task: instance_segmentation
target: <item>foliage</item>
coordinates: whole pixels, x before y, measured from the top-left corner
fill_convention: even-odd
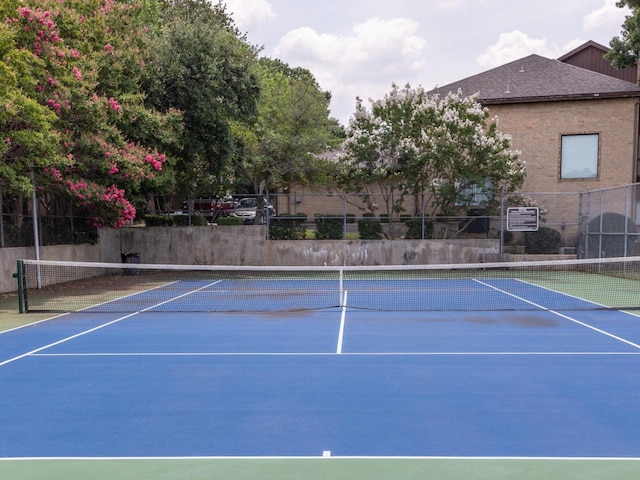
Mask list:
[[[292,68],[281,61],[263,58],[259,61],[256,71],[260,81],[261,92],[255,122],[248,124],[236,122],[233,129],[237,148],[235,160],[236,173],[241,181],[247,182],[251,190],[258,194],[261,202],[263,193],[285,186],[293,180],[308,181],[317,171],[319,164],[317,157],[337,141],[337,120],[329,118],[330,94],[321,90],[312,74],[304,68]],[[258,205],[258,212],[262,212],[262,205]],[[256,222],[261,221],[256,215]]]
[[[304,225],[307,219],[307,214],[295,214],[293,215],[282,215],[271,218],[269,225],[269,230],[270,238],[276,240],[300,240],[306,238],[306,229]]]
[[[358,220],[358,228],[359,236],[361,240],[377,240],[383,238],[381,222],[379,219],[371,218],[365,218]]]
[[[234,151],[231,127],[233,122],[245,123],[254,117],[259,93],[256,75],[253,70],[257,52],[239,34],[225,10],[220,4],[212,5],[204,0],[175,0],[165,2],[167,8],[163,11],[160,25],[153,40],[147,73],[144,79],[144,87],[148,95],[148,102],[164,113],[176,109],[183,112],[184,132],[182,139],[183,148],[178,158],[176,178],[182,191],[223,191],[232,180],[229,163]]]
[[[511,150],[511,138],[497,130],[497,119],[490,119],[488,111],[479,104],[476,96],[462,97],[460,93],[449,94],[442,98],[438,95],[430,95],[421,88],[412,89],[409,85],[402,89],[393,84],[392,91],[381,100],[371,102],[371,109],[366,109],[359,98],[347,134],[339,181],[340,186],[348,191],[360,193],[366,208],[372,212],[381,207],[373,202],[375,192],[382,192],[386,213],[392,220],[405,212],[406,198],[410,194],[418,204],[416,210],[421,213],[428,205],[432,214],[454,215],[472,205],[488,205],[497,201],[499,191],[512,192],[523,184],[525,172],[524,166],[519,160],[519,152]]]
[[[244,219],[239,217],[221,217],[216,220],[217,225],[243,225],[244,223]]]
[[[167,215],[152,215],[148,214],[144,216],[145,220],[145,224],[147,227],[164,226],[174,226],[174,221],[172,217]]]
[[[108,0],[38,0],[10,1],[12,11],[1,31],[3,48],[13,48],[15,54],[1,57],[7,68],[0,71],[8,80],[9,89],[1,92],[7,115],[0,126],[6,147],[1,151],[3,162],[2,181],[20,193],[26,193],[32,186],[25,180],[32,171],[43,202],[54,205],[57,197],[70,197],[78,209],[90,213],[96,226],[122,226],[135,217],[137,204],[142,207],[145,193],[172,178],[169,174],[162,179],[163,169],[172,162],[161,149],[175,148],[180,121],[179,114],[172,112],[163,115],[146,108],[137,87],[143,65],[147,39],[144,27],[139,21],[139,5]],[[160,130],[162,134],[151,134],[149,130]]]
[[[627,7],[631,9],[631,14],[627,16],[622,26],[622,31],[620,37],[614,37],[610,43],[611,50],[604,57],[609,59],[615,68],[624,68],[638,63],[640,56],[640,0],[620,0],[615,5],[620,8]]]
[[[424,220],[420,218],[409,218],[404,220],[405,226],[405,239],[429,239],[433,238],[433,223],[428,220]]]
[[[525,249],[527,254],[550,254],[557,253],[561,240],[561,234],[557,230],[547,227],[540,227],[537,231],[527,232],[525,234]]]
[[[4,106],[0,111],[0,130],[2,134],[0,145],[0,185],[3,189],[3,193],[25,195],[31,192],[30,172],[33,167],[46,168],[54,164],[61,154],[59,147],[59,134],[55,127],[56,119],[54,112],[46,106],[39,103],[29,93],[35,91],[37,85],[34,77],[42,70],[42,63],[31,52],[17,47],[15,34],[9,25],[0,24],[0,98]]]
[[[344,239],[344,221],[342,215],[326,215],[316,214],[314,218],[316,226],[316,239],[322,240],[333,239]]]

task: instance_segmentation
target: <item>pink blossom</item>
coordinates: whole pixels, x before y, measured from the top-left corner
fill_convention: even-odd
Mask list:
[[[104,50],[107,52],[111,52],[113,48],[112,45],[108,44],[107,43],[104,47]]]
[[[122,108],[114,98],[109,98],[110,107],[115,111],[119,112],[123,109]]]
[[[81,73],[77,67],[73,67],[73,73],[77,80],[82,80],[83,77]]]

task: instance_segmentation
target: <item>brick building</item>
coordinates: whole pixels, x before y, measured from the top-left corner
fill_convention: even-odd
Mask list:
[[[631,184],[640,181],[639,157],[638,153],[640,89],[636,82],[637,70],[636,66],[617,71],[603,56],[608,49],[594,42],[588,42],[557,60],[532,55],[438,88],[430,93],[442,95],[460,90],[463,95],[479,94],[478,101],[489,109],[492,117],[498,116],[500,130],[512,136],[513,148],[521,150],[527,173],[522,190],[546,211],[547,225],[562,231],[564,245],[573,246],[577,245],[580,213],[580,192]],[[282,211],[313,213],[342,212],[342,207],[336,198],[308,196],[308,190],[294,189],[278,201]]]
[[[522,190],[538,196],[538,203],[543,204],[552,226],[562,229],[565,244],[573,244],[577,239],[579,204],[579,193],[635,183],[639,181],[638,152],[640,86],[629,80],[637,78],[637,67],[615,70],[603,56],[607,48],[592,42],[588,42],[557,60],[531,55],[479,74],[439,88],[434,93],[444,94],[461,90],[464,95],[478,94],[480,102],[488,108],[493,116],[498,116],[500,130],[513,136],[513,147],[521,151],[527,173]]]

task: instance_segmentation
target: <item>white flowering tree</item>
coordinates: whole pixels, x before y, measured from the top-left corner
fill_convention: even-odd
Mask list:
[[[512,149],[510,136],[498,131],[497,118],[489,118],[489,112],[477,100],[477,96],[463,97],[459,92],[442,97],[428,94],[421,87],[411,88],[409,84],[403,88],[393,85],[392,91],[381,100],[373,101],[369,110],[358,100],[355,113],[350,123],[344,148],[342,186],[351,192],[358,192],[366,198],[373,198],[374,191],[382,195],[388,215],[392,218],[403,213],[432,217],[436,215],[459,215],[472,205],[490,207],[499,197],[499,191],[511,192],[519,188],[524,181],[525,171],[519,152]],[[414,204],[408,208],[407,194],[414,198]],[[368,204],[373,211],[373,201]]]

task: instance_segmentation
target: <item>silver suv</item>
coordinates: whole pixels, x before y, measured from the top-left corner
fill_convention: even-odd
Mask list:
[[[257,198],[253,197],[239,199],[238,203],[230,216],[235,217],[243,218],[245,224],[253,224],[255,220],[257,208]],[[264,203],[263,214],[261,219],[261,223],[264,223],[267,215],[275,217],[276,213],[274,206],[265,199]]]

